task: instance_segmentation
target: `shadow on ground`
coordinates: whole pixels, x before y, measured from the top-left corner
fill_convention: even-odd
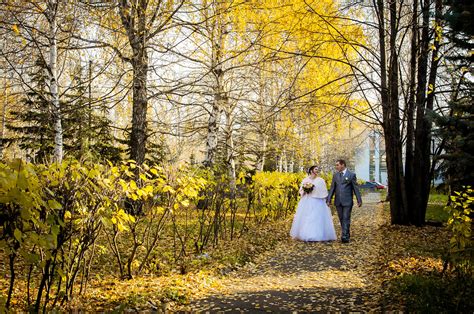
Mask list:
[[[304,289],[265,290],[249,293],[239,293],[228,296],[211,297],[199,300],[193,305],[201,311],[224,311],[227,313],[239,313],[242,311],[255,313],[260,312],[294,313],[296,311],[300,313],[309,312],[313,312],[342,311],[340,312],[360,311],[364,309],[372,297],[370,294],[359,288],[349,289],[303,288]]]

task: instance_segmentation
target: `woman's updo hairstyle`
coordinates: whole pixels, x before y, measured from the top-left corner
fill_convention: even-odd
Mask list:
[[[307,172],[308,176],[309,175],[312,173],[313,169],[316,169],[314,168],[318,169],[318,166],[314,165],[310,167],[309,168]]]

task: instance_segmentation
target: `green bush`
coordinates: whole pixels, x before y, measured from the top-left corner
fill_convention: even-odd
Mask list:
[[[452,233],[448,261],[460,275],[466,275],[470,276],[472,273],[473,249],[472,242],[472,220],[474,195],[473,190],[469,185],[461,191],[456,191],[451,197],[451,201],[450,205],[445,207],[450,216],[448,220],[448,227]]]

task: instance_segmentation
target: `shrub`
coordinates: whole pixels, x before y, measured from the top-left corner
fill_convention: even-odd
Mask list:
[[[0,307],[10,308],[13,294],[25,281],[26,307],[33,312],[44,311],[63,304],[87,289],[89,278],[103,268],[100,257],[107,256],[107,271],[122,279],[129,278],[145,271],[154,272],[167,258],[172,264],[180,266],[183,273],[192,262],[191,250],[200,255],[210,243],[217,248],[220,239],[232,240],[239,230],[241,235],[256,227],[261,231],[261,223],[285,217],[294,211],[298,198],[298,190],[303,174],[276,173],[265,172],[238,175],[235,192],[231,191],[229,178],[209,171],[184,165],[180,167],[139,166],[133,161],[125,161],[116,165],[85,162],[70,159],[61,163],[45,164],[33,164],[18,160],[0,163],[0,250],[5,252],[9,266],[9,289],[6,297],[0,297]],[[17,279],[21,273],[21,284]]]
[[[452,233],[452,237],[450,241],[450,247],[449,256],[447,262],[452,265],[459,274],[466,274],[468,275],[472,273],[473,247],[472,244],[472,225],[473,205],[474,197],[473,190],[469,185],[461,191],[457,191],[450,197],[451,201],[450,205],[445,207],[450,216],[447,223],[448,227]]]
[[[287,216],[288,213],[293,211],[296,205],[298,194],[299,186],[303,177],[302,174],[271,172],[259,172],[255,174],[253,179],[254,183],[253,189],[255,194],[254,213],[255,217],[262,221],[268,219],[275,219]]]

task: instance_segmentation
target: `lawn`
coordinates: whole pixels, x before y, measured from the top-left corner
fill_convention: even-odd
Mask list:
[[[446,205],[448,201],[449,197],[447,194],[430,193],[429,200],[428,202],[431,203],[443,204]]]
[[[471,272],[461,273],[447,266],[445,262],[449,249],[449,245],[452,234],[445,225],[450,216],[444,208],[448,200],[448,196],[441,194],[430,194],[426,215],[427,225],[422,227],[408,226],[387,225],[382,228],[382,242],[381,260],[385,261],[381,266],[385,277],[384,286],[383,309],[387,311],[400,309],[397,304],[401,304],[405,312],[424,313],[471,313],[474,308],[474,303],[471,297],[474,293],[474,283]]]
[[[425,217],[427,222],[437,222],[446,223],[449,217],[448,212],[444,209],[448,201],[448,195],[442,194],[431,193],[428,202],[427,212]]]

